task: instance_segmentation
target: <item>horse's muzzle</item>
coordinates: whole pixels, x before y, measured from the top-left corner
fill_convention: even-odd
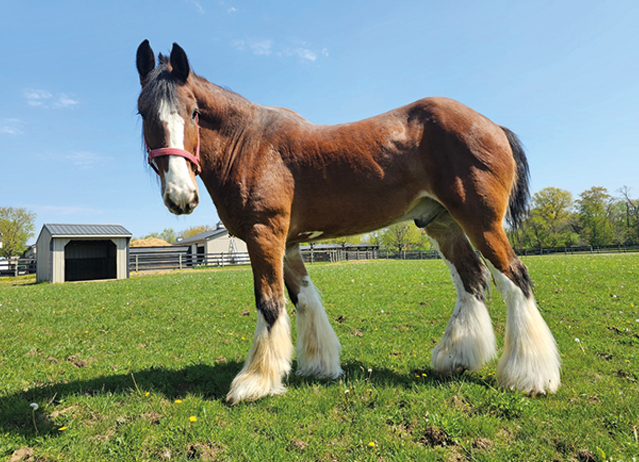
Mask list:
[[[186,198],[182,197],[181,200],[174,200],[169,194],[165,195],[164,199],[164,203],[171,213],[178,215],[188,214],[192,213],[199,203],[199,196],[197,192],[194,192],[191,198]]]

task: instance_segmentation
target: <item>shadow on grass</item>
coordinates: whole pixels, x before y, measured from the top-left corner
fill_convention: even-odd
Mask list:
[[[42,407],[48,403],[56,405],[61,404],[69,397],[82,395],[90,397],[105,395],[123,395],[138,394],[143,396],[147,391],[157,395],[162,395],[171,401],[189,395],[201,396],[205,399],[223,401],[233,378],[242,367],[242,363],[232,361],[213,365],[195,364],[174,371],[161,367],[155,367],[130,373],[98,377],[91,379],[45,385],[0,397],[0,434],[4,432],[16,433],[28,437],[37,437],[30,403],[38,403]],[[35,413],[40,417],[37,424],[40,435],[58,433],[57,427],[41,410]]]
[[[466,371],[460,374],[446,375],[438,374],[430,367],[414,369],[408,374],[396,372],[387,368],[379,368],[369,363],[364,364],[358,361],[352,361],[342,364],[344,374],[341,378],[344,382],[360,381],[368,378],[372,384],[379,386],[400,387],[407,389],[414,387],[417,384],[425,385],[434,388],[445,386],[449,384],[462,382],[475,384],[487,388],[497,388],[496,380],[487,380],[477,374]],[[301,378],[306,382],[317,382],[312,378]],[[294,386],[293,380],[290,385]]]
[[[217,400],[224,402],[232,380],[242,367],[242,363],[233,361],[214,365],[194,364],[178,370],[172,370],[161,367],[153,367],[131,373],[119,374],[69,382],[46,385],[14,393],[0,398],[0,432],[13,433],[29,438],[50,434],[59,434],[58,425],[40,410],[37,414],[38,435],[36,432],[30,403],[39,403],[42,407],[48,403],[60,408],[64,408],[64,403],[69,397],[78,396],[96,397],[107,395],[119,395],[124,396],[134,394],[142,396],[147,392],[163,396],[170,401],[190,395],[199,396],[206,400]],[[401,374],[386,368],[377,368],[373,365],[350,361],[343,364],[344,374],[340,379],[345,383],[368,380],[377,386],[400,387],[406,390],[420,384],[435,388],[457,382],[474,383],[483,387],[492,388],[493,384],[474,374],[465,373],[461,376],[447,377],[438,375],[430,368],[414,370],[407,374]],[[285,381],[287,387],[296,388],[313,383],[329,385],[336,380],[320,380],[309,377],[301,377],[295,374],[296,366],[294,361],[292,372]]]

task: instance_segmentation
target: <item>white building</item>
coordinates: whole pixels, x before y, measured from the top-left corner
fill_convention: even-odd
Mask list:
[[[248,263],[248,250],[245,242],[238,238],[229,234],[228,230],[224,227],[222,223],[218,223],[216,229],[203,232],[191,237],[177,241],[172,245],[181,246],[191,246],[191,255],[197,255],[198,264],[207,265],[215,265],[226,264],[230,262],[237,263],[242,262]]]
[[[129,277],[128,260],[128,254],[129,242],[132,236],[130,232],[120,225],[53,224],[45,224],[41,231],[36,244],[37,248],[37,281],[49,281],[55,283],[70,281],[92,280],[99,279],[123,279]]]

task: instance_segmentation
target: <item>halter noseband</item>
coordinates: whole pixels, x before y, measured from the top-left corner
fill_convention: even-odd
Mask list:
[[[201,160],[200,155],[200,133],[199,118],[196,114],[197,140],[197,145],[195,153],[194,155],[188,151],[177,148],[160,148],[152,150],[149,149],[146,143],[146,139],[144,140],[148,155],[148,163],[159,176],[160,173],[153,161],[154,158],[173,155],[183,157],[192,163],[196,168],[196,175],[200,174],[202,170],[200,163]]]

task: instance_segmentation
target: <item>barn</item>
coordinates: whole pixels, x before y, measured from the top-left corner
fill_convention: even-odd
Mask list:
[[[220,261],[236,263],[245,259],[248,264],[247,246],[244,241],[231,235],[220,221],[214,230],[206,231],[188,238],[179,240],[172,245],[181,246],[191,246],[191,255],[196,256],[198,264],[203,265],[219,265]]]
[[[62,224],[44,224],[37,241],[37,282],[46,281],[57,283],[68,281],[76,281],[106,279],[123,279],[129,277],[128,263],[129,243],[132,236],[130,232],[120,225]]]

